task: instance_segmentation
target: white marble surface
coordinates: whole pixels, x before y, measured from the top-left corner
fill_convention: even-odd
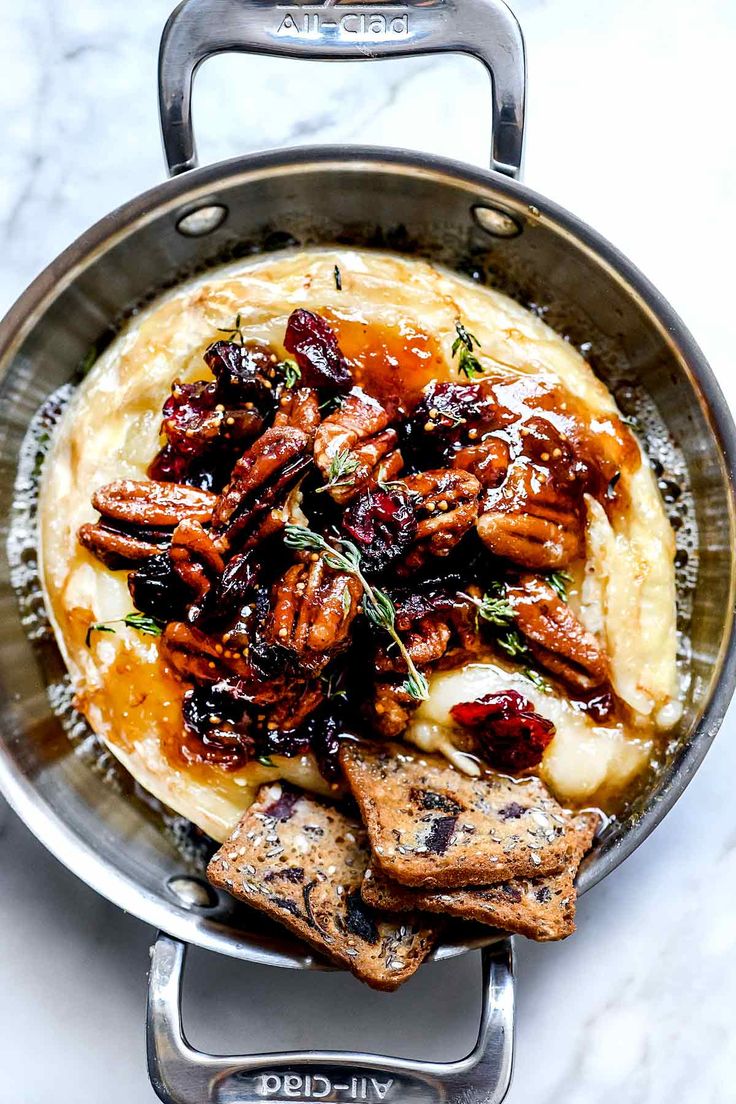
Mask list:
[[[638,262],[686,318],[732,399],[736,403],[734,312],[731,303],[736,177],[733,116],[736,4],[724,0],[516,0],[529,48],[530,80],[527,181],[594,223]],[[673,812],[632,859],[581,902],[578,934],[560,946],[518,946],[518,1049],[511,1104],[725,1104],[736,1099],[736,1042],[732,1003],[736,985],[736,820],[732,780],[736,772],[736,714],[733,710],[705,764]],[[4,310],[34,275],[89,223],[162,177],[154,87],[158,36],[171,0],[0,0],[0,310]],[[17,1104],[141,1104],[155,1100],[145,1074],[143,1019],[149,929],[98,898],[47,855],[11,815],[0,840],[0,1099]],[[237,57],[210,62],[197,81],[195,113],[203,160],[274,145],[340,140],[413,146],[485,163],[489,112],[485,76],[467,59],[438,59],[368,66],[320,66]],[[234,963],[195,951],[188,983],[188,1017],[194,1042],[217,1047],[316,1045],[382,1047],[408,1055],[458,1055],[475,1030],[477,976],[475,957],[427,968],[395,998],[371,994],[343,976],[298,975]]]

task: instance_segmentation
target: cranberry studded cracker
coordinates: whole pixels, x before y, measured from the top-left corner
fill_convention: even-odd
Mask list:
[[[562,870],[569,858],[569,818],[536,777],[518,781],[493,773],[473,779],[458,772],[442,758],[411,751],[401,744],[344,743],[339,757],[365,823],[376,863],[386,875],[405,885],[441,888],[505,882],[518,877],[534,877]]]
[[[393,990],[413,974],[432,949],[436,926],[426,922],[419,926],[411,916],[385,917],[364,904],[359,890],[370,855],[363,826],[337,809],[299,791],[273,784],[262,787],[257,799],[210,862],[207,873],[211,882],[283,924],[299,937],[376,989]]]
[[[570,829],[571,860],[561,872],[530,879],[519,878],[497,885],[464,887],[452,890],[434,890],[410,888],[388,879],[378,868],[368,867],[361,890],[364,901],[374,907],[393,911],[420,910],[471,920],[538,941],[560,940],[574,932],[576,894],[574,879],[583,856],[591,846],[598,818],[586,813],[575,818]]]

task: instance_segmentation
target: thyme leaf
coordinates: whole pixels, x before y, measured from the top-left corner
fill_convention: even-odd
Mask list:
[[[390,598],[381,590],[372,586],[362,572],[360,551],[352,541],[337,538],[332,546],[321,535],[301,526],[287,525],[285,529],[286,546],[297,550],[315,552],[322,555],[326,564],[333,569],[348,572],[358,579],[363,588],[362,608],[365,615],[372,623],[386,632],[396,645],[407,667],[407,679],[401,688],[417,700],[425,700],[428,696],[428,685],[425,676],[418,671],[395,626],[395,608]]]
[[[116,633],[115,629],[110,626],[116,624],[122,624],[135,629],[145,635],[160,636],[163,628],[162,623],[142,613],[132,612],[122,617],[90,625],[85,636],[85,646],[90,647],[93,632]]]
[[[316,493],[321,493],[331,488],[340,488],[350,486],[352,482],[352,477],[360,466],[357,457],[351,454],[346,448],[338,451],[333,457],[328,470],[327,484],[317,489]]]
[[[497,643],[511,658],[522,657],[528,656],[528,648],[520,633],[515,629],[510,629],[504,634],[498,637]]]
[[[337,292],[338,291],[342,291],[342,277],[340,269],[336,263],[334,269],[334,279]]]
[[[301,377],[301,369],[295,361],[290,359],[284,359],[278,366],[284,375],[284,386],[288,389],[293,388],[297,383]]]
[[[474,348],[480,348],[480,343],[475,335],[468,331],[462,322],[458,320],[455,325],[457,336],[452,345],[452,355],[453,359],[459,352],[458,365],[458,372],[466,376],[467,380],[473,380],[484,374],[485,370],[478,359],[474,352]]]
[[[548,583],[555,591],[562,602],[567,600],[567,585],[572,582],[572,578],[566,571],[554,571],[549,574],[547,578]]]
[[[244,345],[244,337],[242,329],[242,323],[241,314],[239,311],[236,316],[234,325],[231,327],[218,327],[217,332],[223,333],[228,335],[230,340],[234,341],[237,339],[240,345]]]
[[[478,617],[497,627],[506,627],[513,622],[515,614],[505,595],[492,593],[487,591],[480,599],[464,593],[459,596],[471,602],[476,608]]]
[[[523,669],[522,674],[528,679],[540,690],[545,693],[551,693],[552,689],[550,685],[543,677],[540,673],[532,668],[527,667]]]

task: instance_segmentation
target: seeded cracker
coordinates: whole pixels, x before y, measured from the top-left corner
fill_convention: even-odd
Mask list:
[[[572,856],[568,865],[562,872],[531,879],[519,878],[495,886],[472,886],[449,890],[432,890],[408,888],[388,879],[376,868],[368,867],[361,892],[365,902],[375,907],[394,911],[422,910],[475,921],[509,932],[520,934],[537,941],[559,940],[574,932],[576,893],[573,881],[583,856],[590,847],[596,828],[597,817],[585,814],[575,818],[571,830]]]
[[[503,883],[518,877],[533,877],[561,871],[569,860],[569,818],[537,778],[515,781],[499,774],[472,778],[459,773],[442,758],[411,751],[401,744],[344,743],[339,757],[367,828],[374,862],[387,875],[404,885],[440,888]]]
[[[364,827],[337,809],[303,793],[277,784],[262,786],[257,799],[210,862],[207,873],[211,883],[259,909],[374,988],[392,991],[413,974],[430,951],[435,939],[435,925],[424,923],[421,928],[409,915],[387,917],[363,904],[359,889],[370,857]]]

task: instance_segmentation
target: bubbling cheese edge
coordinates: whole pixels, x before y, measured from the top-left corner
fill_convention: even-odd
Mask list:
[[[160,444],[161,408],[174,378],[192,380],[209,375],[201,358],[206,346],[240,314],[244,339],[266,341],[280,351],[288,315],[297,307],[339,310],[342,317],[391,326],[411,321],[438,341],[444,360],[436,376],[457,379],[450,353],[458,317],[479,338],[481,363],[495,373],[530,374],[559,381],[593,411],[615,412],[613,398],[579,353],[536,316],[505,295],[418,260],[372,251],[312,249],[231,265],[184,284],[137,314],[92,367],[58,426],[43,472],[39,504],[40,564],[47,607],[82,710],[97,733],[144,788],[217,839],[222,839],[251,801],[256,785],[279,776],[323,793],[329,791],[311,759],[275,759],[273,768],[254,763],[232,773],[212,765],[173,768],[163,751],[181,731],[181,686],[160,660],[157,641],[120,626],[114,635],[94,633],[89,648],[84,641],[90,624],[123,616],[132,609],[124,572],[110,572],[77,543],[76,529],[97,517],[89,499],[99,486],[120,478],[142,479]],[[676,717],[675,617],[672,533],[647,463],[630,477],[631,508],[611,523],[598,503],[589,502],[585,575],[575,607],[609,652],[615,690],[637,715]],[[430,699],[419,707],[406,737],[426,748],[439,748],[462,768],[472,770],[472,760],[457,758],[447,705],[467,698],[471,688],[517,688],[557,725],[557,733],[545,756],[541,772],[561,799],[584,801],[623,788],[648,760],[650,744],[618,727],[596,726],[555,695],[544,695],[520,674],[490,664],[432,677]],[[342,292],[334,287],[335,264],[342,274]]]

